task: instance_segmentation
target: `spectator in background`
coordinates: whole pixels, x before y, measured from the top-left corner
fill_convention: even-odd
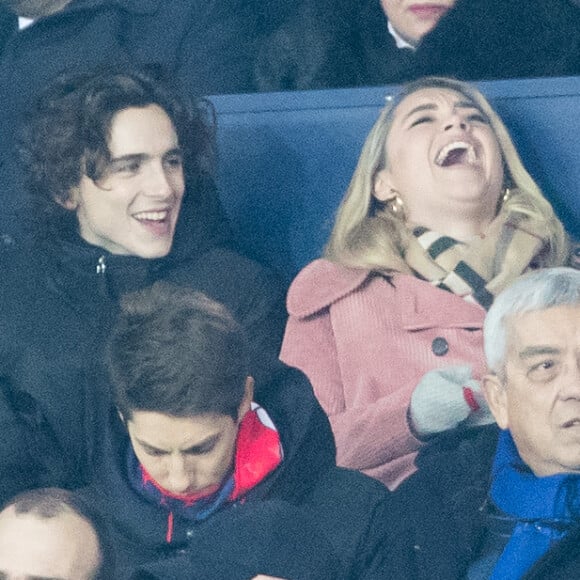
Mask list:
[[[423,37],[436,27],[443,16],[453,8],[456,0],[440,0],[428,2],[413,0],[380,0],[380,4],[387,19],[387,28],[399,48],[408,48],[414,50],[419,46]]]
[[[55,488],[45,488],[24,493],[14,498],[5,506],[0,514],[0,577],[6,580],[25,578],[57,578],[61,580],[111,580],[115,577],[109,535],[102,520],[69,491]]]
[[[211,221],[214,138],[213,116],[205,104],[180,99],[167,83],[141,72],[106,71],[62,77],[47,90],[30,116],[21,144],[22,168],[37,202],[38,232],[24,247],[4,248],[0,252],[2,275],[0,279],[0,430],[0,498],[4,500],[24,488],[49,486],[76,487],[89,482],[109,406],[108,387],[101,379],[102,351],[122,294],[164,279],[195,288],[225,303],[248,332],[252,348],[252,371],[258,380],[267,379],[278,365],[278,354],[285,321],[284,290],[273,275],[221,243]],[[180,220],[184,203],[194,210],[184,222]]]
[[[366,140],[349,187],[340,206],[323,259],[312,262],[292,281],[287,300],[289,316],[280,359],[306,373],[330,419],[336,439],[338,465],[359,469],[393,489],[414,471],[415,453],[427,439],[460,425],[467,426],[493,421],[481,395],[480,382],[485,370],[482,329],[485,313],[499,292],[524,271],[563,263],[567,257],[566,235],[551,207],[522,164],[505,127],[481,93],[468,84],[446,78],[428,77],[406,85],[382,112]]]
[[[580,10],[573,0],[537,0],[523,3],[519,0],[488,0],[484,3],[474,0],[458,0],[455,7],[439,24],[435,32],[425,37],[418,55],[421,63],[419,72],[423,74],[441,74],[469,80],[580,75]]]
[[[168,571],[179,569],[182,578],[209,577],[198,570],[204,561],[214,559],[232,570],[220,578],[251,578],[257,574],[268,574],[294,580],[318,578],[338,579],[389,578],[398,554],[389,537],[395,538],[398,523],[388,521],[389,496],[383,486],[359,473],[336,468],[334,443],[328,423],[301,373],[284,367],[274,378],[275,388],[263,388],[262,406],[253,402],[257,381],[253,379],[246,335],[223,306],[192,290],[160,282],[150,288],[124,296],[107,355],[118,414],[106,435],[106,453],[92,486],[83,492],[84,497],[107,515],[112,526],[119,565],[130,571],[136,567],[165,579],[172,576]]]
[[[430,74],[454,76],[466,80],[522,77],[575,75],[580,73],[580,10],[569,0],[538,0],[522,4],[521,0],[367,0],[359,2],[348,0],[302,0],[295,11],[285,19],[284,23],[263,41],[255,67],[256,82],[259,90],[300,90],[393,84]]]
[[[408,0],[365,0],[358,2],[339,0],[332,2],[325,0],[301,0],[296,9],[277,30],[264,39],[257,57],[255,77],[258,90],[305,90],[396,83],[408,80],[416,74],[416,49],[424,35],[435,27],[445,12],[454,5],[455,0],[441,0],[434,9],[411,11]]]
[[[401,512],[415,530],[407,547],[416,562],[409,569],[409,577],[424,580],[446,578],[513,578],[563,580],[577,577],[580,563],[580,272],[570,268],[548,268],[523,276],[500,294],[488,312],[484,326],[486,356],[489,372],[483,383],[489,405],[501,430],[497,446],[497,428],[478,428],[479,433],[454,448],[435,440],[420,452],[421,468],[398,489],[395,496]]]
[[[28,198],[20,176],[18,161],[15,156],[14,138],[22,122],[24,113],[32,106],[41,91],[62,73],[80,73],[107,64],[138,66],[159,64],[170,73],[185,96],[193,97],[210,94],[244,92],[251,89],[251,63],[254,59],[255,33],[262,25],[260,11],[255,11],[253,3],[242,0],[221,0],[209,2],[192,2],[188,0],[38,0],[0,0],[0,150],[0,186],[2,210],[0,214],[0,235],[5,242],[17,239],[35,225],[26,221],[29,214]]]

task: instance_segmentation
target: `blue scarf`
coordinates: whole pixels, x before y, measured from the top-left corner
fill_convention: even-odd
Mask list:
[[[496,506],[508,515],[513,517],[517,522],[508,543],[496,564],[490,580],[499,580],[507,578],[520,578],[539,558],[545,554],[553,543],[563,538],[572,526],[577,525],[580,518],[580,475],[572,474],[560,474],[537,478],[521,458],[509,431],[501,431],[492,471],[491,498]]]

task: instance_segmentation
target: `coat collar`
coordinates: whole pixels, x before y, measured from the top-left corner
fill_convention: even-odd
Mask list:
[[[369,270],[347,268],[336,263],[323,259],[318,259],[306,266],[298,275],[292,283],[288,294],[287,307],[289,314],[298,318],[304,318],[314,314],[343,298],[360,287],[372,275]]]
[[[402,324],[405,329],[410,331],[428,328],[465,328],[482,329],[486,311],[479,304],[471,303],[452,293],[433,286],[429,283],[410,275],[398,274],[394,279],[395,297],[397,308],[402,320]]]
[[[258,404],[265,409],[279,433],[284,456],[279,468],[245,495],[246,503],[252,503],[278,499],[300,506],[319,481],[323,474],[335,467],[335,446],[328,420],[318,403],[305,376],[296,370],[280,365],[279,371],[263,391]],[[144,554],[147,550],[158,550],[164,545],[167,520],[166,511],[138,496],[132,490],[126,474],[126,452],[129,441],[125,427],[115,412],[110,412],[108,427],[103,436],[100,460],[93,485],[85,491],[92,502],[101,501],[101,509],[114,516],[118,528],[138,543]],[[175,520],[174,541],[176,545],[189,542],[186,522],[180,518]]]
[[[72,238],[58,240],[48,245],[48,250],[52,253],[55,266],[53,273],[53,278],[59,287],[72,297],[76,303],[82,303],[88,296],[98,294],[117,300],[121,295],[141,288],[148,284],[152,275],[156,273],[164,259],[149,260],[134,256],[116,255],[110,253],[102,248],[87,243],[75,234]]]
[[[36,19],[34,24],[46,22],[51,23],[64,17],[80,12],[103,9],[108,7],[117,8],[123,11],[131,14],[142,15],[154,14],[162,9],[161,0],[110,0],[106,1],[100,0],[73,0],[60,11],[48,16]],[[16,16],[3,10],[0,14],[0,23],[5,30],[6,26],[3,21],[7,22],[11,32],[14,33],[18,30],[18,20]]]
[[[392,286],[397,311],[401,317],[403,327],[408,330],[417,330],[432,327],[456,327],[482,329],[485,310],[479,305],[468,302],[453,294],[435,287],[417,277],[405,274],[395,274],[388,279],[369,270],[348,268],[320,258],[310,264],[300,272],[292,284],[288,294],[287,305],[289,314],[300,319],[313,315],[341,300],[371,281],[374,277],[382,277]]]

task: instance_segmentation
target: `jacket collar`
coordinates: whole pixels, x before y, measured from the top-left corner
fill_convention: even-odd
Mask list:
[[[359,288],[373,274],[368,270],[348,268],[324,259],[318,259],[306,266],[297,276],[292,283],[288,296],[287,307],[289,314],[298,318],[304,318],[314,314],[338,301]]]
[[[246,503],[279,499],[298,505],[327,471],[335,466],[335,448],[328,420],[317,401],[307,380],[300,372],[280,365],[280,371],[262,391],[263,395],[257,402],[266,409],[279,434],[285,459],[272,474],[244,495]],[[119,529],[124,529],[145,551],[149,549],[157,550],[164,544],[167,525],[166,511],[144,500],[133,492],[126,475],[126,452],[129,442],[126,430],[116,413],[111,412],[109,426],[103,438],[102,454],[96,473],[96,480],[88,493],[92,495],[98,489],[95,499],[104,502],[107,511],[115,516]],[[187,543],[187,527],[181,518],[176,518],[173,533],[174,545]]]
[[[403,327],[408,330],[416,330],[433,327],[467,327],[477,329],[482,328],[485,311],[481,306],[466,301],[450,292],[434,287],[429,283],[407,274],[395,274],[387,280],[393,288],[397,311],[401,317]],[[371,278],[381,275],[368,270],[348,268],[321,258],[313,262],[300,272],[292,284],[288,297],[287,306],[289,314],[298,318],[304,318],[317,313],[349,295],[369,282]]]
[[[401,317],[403,327],[410,331],[431,328],[465,328],[482,329],[485,311],[479,304],[471,303],[452,293],[433,286],[428,282],[419,279],[414,276],[399,273],[393,280],[397,309]]]
[[[160,266],[161,260],[148,260],[134,256],[114,255],[99,247],[89,244],[80,238],[76,233],[73,237],[59,240],[53,243],[49,243],[49,251],[53,256],[52,262],[54,271],[50,273],[57,287],[66,293],[76,304],[82,304],[92,296],[96,297],[117,299],[124,294],[144,287]]]

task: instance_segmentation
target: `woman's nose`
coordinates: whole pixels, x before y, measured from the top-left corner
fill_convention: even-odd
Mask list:
[[[455,113],[447,119],[444,125],[444,130],[447,131],[454,128],[458,128],[464,131],[467,130],[468,126],[469,126],[468,122],[465,118]]]

